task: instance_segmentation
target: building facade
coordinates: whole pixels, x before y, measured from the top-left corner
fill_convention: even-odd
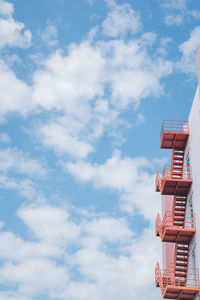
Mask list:
[[[162,216],[158,215],[156,221],[156,236],[159,236],[163,244],[163,262],[162,270],[158,263],[155,272],[156,287],[160,287],[162,297],[166,299],[189,299],[200,300],[200,279],[199,275],[200,263],[200,102],[199,83],[189,116],[188,121],[164,121],[162,127],[160,139],[160,144],[162,149],[171,149],[172,152],[170,165],[165,166],[162,175],[157,171],[156,182],[156,191],[160,192],[162,200]],[[197,59],[198,79],[200,84],[200,48],[197,54]]]

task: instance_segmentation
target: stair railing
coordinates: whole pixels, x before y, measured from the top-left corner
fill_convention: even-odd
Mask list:
[[[183,228],[183,226],[181,225],[174,225],[174,221],[173,212],[171,211],[166,211],[164,216],[162,222],[159,220],[161,222],[160,225],[160,227],[163,235],[165,228],[179,228],[179,227]],[[189,212],[185,213],[185,219],[184,228],[189,229],[196,229],[196,220],[195,213],[194,213]]]
[[[157,191],[161,191],[162,187],[162,182],[159,171],[157,171],[156,179],[155,184],[155,190]]]
[[[185,165],[181,171],[177,170],[177,174],[172,174],[172,172],[171,165],[165,165],[163,171],[161,180],[170,179],[176,179],[191,180],[192,178],[192,169],[190,165],[190,167],[186,166]]]
[[[161,220],[160,215],[159,213],[158,213],[155,224],[155,232],[156,236],[159,235],[160,235]]]

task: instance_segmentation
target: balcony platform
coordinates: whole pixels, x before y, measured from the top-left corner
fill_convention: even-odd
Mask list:
[[[161,191],[160,191],[162,195],[171,195],[182,196],[186,196],[188,193],[190,189],[192,183],[192,179],[172,178],[174,177],[167,176],[169,177],[164,177],[162,181],[162,187]]]
[[[181,173],[180,171],[175,173],[173,171],[169,165],[165,165],[164,167],[162,176],[161,177],[158,170],[156,177],[155,188],[156,192],[159,191],[163,195],[188,196],[187,195],[190,189],[192,182],[192,170],[190,166],[186,166],[182,168]]]
[[[190,287],[179,286],[175,285],[175,286],[172,285],[168,286],[168,284],[165,288],[163,295],[163,298],[172,299],[193,299],[200,290],[199,286],[198,288],[193,287],[189,288]]]
[[[184,149],[187,143],[187,142],[189,135],[189,129],[188,122],[186,121],[176,121],[164,120],[163,123],[160,138],[160,146],[161,148],[170,149]]]
[[[162,242],[183,243],[189,243],[193,236],[196,231],[196,218],[194,213],[185,213],[184,222],[184,226],[176,225],[174,225],[173,211],[166,211],[166,212],[161,223],[160,215],[158,214],[156,219],[155,226],[155,232],[156,236],[160,236]]]
[[[183,228],[177,227],[173,226],[175,227],[166,227],[163,233],[162,237],[162,241],[164,242],[168,242],[177,243],[175,242],[182,243],[180,242],[186,243],[190,242],[193,236],[196,231],[196,229],[194,228],[188,229],[190,228]]]
[[[160,287],[162,296],[162,298],[169,299],[188,299],[193,300],[195,297],[200,291],[199,270],[197,269],[188,268],[187,277],[187,279],[181,279],[176,277],[175,275],[174,268],[173,264],[168,267],[165,269],[160,269],[158,262],[155,271],[155,283],[157,287]]]

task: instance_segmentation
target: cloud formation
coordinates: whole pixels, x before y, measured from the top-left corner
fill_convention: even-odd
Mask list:
[[[31,44],[32,35],[30,30],[24,30],[25,25],[23,23],[15,21],[12,16],[14,12],[14,8],[13,4],[3,0],[1,0],[0,3],[0,48],[3,48],[7,46],[12,47],[18,47],[25,48],[30,46]]]

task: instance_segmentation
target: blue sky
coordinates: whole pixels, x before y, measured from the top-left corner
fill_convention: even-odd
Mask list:
[[[0,185],[1,189],[0,206],[0,300],[33,300],[37,299],[74,300],[104,300],[161,299],[160,291],[154,287],[154,268],[157,261],[161,261],[161,243],[154,235],[154,222],[161,203],[160,197],[154,190],[156,169],[161,171],[171,152],[159,150],[159,135],[163,119],[187,119],[197,84],[195,57],[200,38],[200,6],[197,1],[177,0],[126,1],[118,0],[34,0],[6,1],[0,0],[0,99]]]

